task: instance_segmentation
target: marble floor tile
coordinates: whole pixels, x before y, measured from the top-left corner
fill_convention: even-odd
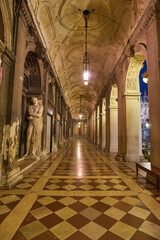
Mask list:
[[[51,210],[44,206],[41,207],[36,209],[35,209],[29,212],[35,217],[35,218],[40,219],[53,213],[52,212]]]
[[[102,214],[100,213],[102,212],[95,210],[97,209],[91,208],[93,207],[89,207],[84,210],[79,213],[84,216],[90,220],[91,220],[91,221],[95,219]]]
[[[135,206],[136,207],[134,207],[128,212],[131,214],[140,218],[145,219],[149,216],[150,212],[149,211]]]
[[[153,237],[158,239],[159,237],[160,239],[160,226],[157,225],[146,220],[146,222],[145,220],[141,226],[140,226],[139,230]]]
[[[42,233],[46,231],[48,229],[45,226],[38,221],[34,221],[36,222],[33,222],[27,225],[20,228],[21,233],[22,233],[27,240],[29,240],[36,236],[37,236]]]
[[[55,234],[58,238],[59,239],[63,239],[61,240],[65,239],[73,234],[77,231],[77,229],[67,222],[63,221],[65,222],[60,222],[62,223],[58,224],[50,229],[51,232]]]
[[[55,212],[55,214],[62,218],[64,220],[66,220],[71,217],[75,215],[76,213],[77,212],[72,209],[68,207],[66,207],[64,208],[59,210]]]
[[[112,227],[110,229],[111,232],[116,234],[122,238],[126,240],[130,240],[132,236],[133,236],[136,231],[136,229],[131,226],[130,226],[127,224],[125,224],[119,221],[120,222],[118,222]]]
[[[86,140],[74,140],[66,150],[57,153],[57,157],[50,155],[49,159],[41,163],[10,190],[4,190],[0,191],[0,239],[7,240],[62,240],[60,239],[75,240],[151,240],[160,239],[160,198],[156,191],[156,187],[148,182],[144,175],[140,174],[138,179],[136,178],[135,163],[118,162],[111,156],[103,154],[96,149],[95,146]]]
[[[104,198],[100,201],[110,206],[114,206],[118,201],[118,200],[111,197],[106,197]]]
[[[82,228],[80,229],[80,233],[81,232],[92,239],[95,240],[99,239],[106,231],[106,229],[101,226],[100,225],[93,222],[91,222],[89,223]]]
[[[21,199],[17,196],[15,195],[11,195],[9,196],[8,196],[0,198],[0,201],[4,204],[6,204],[16,201]]]
[[[55,199],[49,196],[45,196],[47,197],[43,197],[39,199],[38,198],[38,202],[42,204],[43,205],[47,205],[56,201]]]
[[[123,211],[113,207],[109,208],[106,212],[103,213],[106,214],[108,216],[109,216],[117,220],[119,220],[123,217],[125,216],[123,215],[127,214]]]

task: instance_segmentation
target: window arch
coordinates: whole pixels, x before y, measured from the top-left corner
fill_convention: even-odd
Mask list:
[[[33,52],[31,51],[27,54],[24,66],[24,76],[23,87],[27,89],[28,90],[36,90],[41,89],[41,85],[40,70],[39,65],[36,54]]]

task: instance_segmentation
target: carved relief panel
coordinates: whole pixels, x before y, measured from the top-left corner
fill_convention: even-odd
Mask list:
[[[136,53],[138,54],[135,54],[135,56],[130,58],[130,62],[127,74],[126,83],[126,92],[136,92],[136,93],[140,91],[139,86],[139,73],[143,65],[144,60],[145,60],[144,56],[140,53]]]

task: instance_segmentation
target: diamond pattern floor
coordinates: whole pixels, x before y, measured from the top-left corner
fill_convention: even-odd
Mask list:
[[[46,239],[50,240],[54,239],[81,240],[119,240],[123,239],[128,240],[149,240],[160,239],[160,196],[156,191],[155,186],[150,183],[142,176],[137,180],[135,173],[135,165],[115,161],[112,157],[106,157],[96,150],[93,145],[85,140],[76,140],[66,152],[60,155],[53,162],[52,157],[37,167],[20,182],[11,189],[0,192],[0,239],[7,240],[11,239],[16,240],[42,240]]]

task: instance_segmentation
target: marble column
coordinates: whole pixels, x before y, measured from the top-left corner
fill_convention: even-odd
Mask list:
[[[102,100],[101,98],[99,105],[99,147],[101,150],[102,146]]]
[[[108,152],[109,152],[110,144],[110,113],[109,104],[110,106],[109,100],[109,96],[108,98],[109,94],[107,91],[106,96],[106,133],[105,131],[106,137],[106,142],[105,151]]]
[[[148,81],[149,103],[149,120],[151,125],[150,130],[150,134],[151,156],[151,162],[153,166],[160,168],[160,3],[158,3],[155,7],[153,6],[152,12],[154,13],[148,24],[146,33],[147,37],[147,55],[148,73],[149,81]]]
[[[117,153],[118,151],[118,107],[116,106],[112,106],[108,107],[110,108],[110,152],[112,152]]]
[[[136,162],[140,161],[140,157],[142,157],[142,149],[141,130],[141,120],[140,116],[141,112],[140,107],[140,97],[141,93],[137,92],[139,93],[125,93],[126,103],[126,151],[125,160],[129,162]]]
[[[56,83],[55,85],[55,116],[54,131],[54,151],[57,151],[58,146],[56,145],[58,145],[57,140],[57,133],[58,135],[57,128],[57,115],[58,101],[58,88]]]
[[[106,146],[106,101],[104,97],[102,104],[102,149],[105,150]]]
[[[96,144],[99,145],[99,142],[100,138],[99,140],[100,126],[99,116],[100,110],[99,112],[100,109],[98,104],[97,109],[96,119],[97,121],[97,129],[96,127],[97,131],[97,140]]]
[[[95,143],[97,146],[97,129],[98,127],[97,124],[98,126],[97,121],[97,107],[96,105],[95,112]]]
[[[115,158],[119,161],[124,161],[125,157],[126,145],[126,101],[125,97],[122,93],[122,89],[120,86],[118,89],[118,152]],[[122,77],[121,79],[122,74],[120,74],[120,82],[122,81]]]
[[[110,107],[109,105],[110,113],[110,152],[112,152],[117,153],[118,149],[118,105],[117,101],[118,93],[118,89],[116,84],[114,84],[111,89],[110,100]]]

